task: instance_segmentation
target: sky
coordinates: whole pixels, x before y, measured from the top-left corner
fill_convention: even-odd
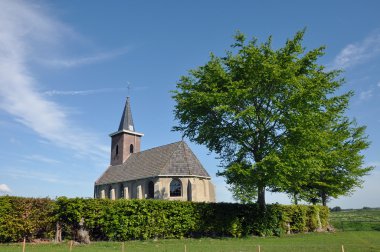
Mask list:
[[[136,130],[145,134],[142,140],[142,150],[181,140],[181,133],[170,130],[177,124],[173,115],[174,102],[171,94],[181,76],[187,75],[188,71],[206,63],[211,52],[222,57],[233,42],[233,36],[238,30],[262,43],[272,34],[274,48],[279,48],[300,29],[307,28],[303,44],[308,51],[325,44],[327,53],[318,61],[329,69],[342,69],[346,82],[339,92],[355,91],[346,115],[366,127],[371,146],[363,152],[366,164],[375,167],[371,174],[364,178],[363,188],[359,188],[350,196],[332,200],[327,205],[347,208],[380,207],[380,111],[380,1],[374,1],[301,1],[199,1],[126,1],[89,1],[41,1],[0,0],[0,194],[33,197],[93,197],[93,184],[109,165],[110,147],[109,133],[117,131],[126,97],[130,95],[133,117]],[[185,139],[193,151],[210,174],[215,185],[217,201],[233,202],[223,177],[216,177],[217,171],[222,169],[214,153]],[[267,202],[290,203],[287,195],[267,193]]]

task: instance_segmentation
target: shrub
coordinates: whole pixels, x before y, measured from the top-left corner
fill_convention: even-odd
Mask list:
[[[54,227],[55,223],[54,219],[53,210],[54,205],[52,200],[45,198],[26,198],[18,197],[4,196],[0,198],[0,242],[15,242],[23,240],[24,236],[28,241],[39,238],[52,238],[54,234]]]
[[[318,228],[320,222],[323,228],[327,226],[328,208],[320,206],[288,205],[269,204],[265,213],[261,212],[256,204],[218,203],[203,203],[157,200],[126,200],[90,199],[61,197],[55,200],[12,197],[0,197],[0,242],[13,242],[20,241],[24,236],[30,240],[36,238],[50,238],[54,236],[55,226],[57,222],[61,225],[63,238],[74,239],[82,218],[84,222],[84,228],[89,231],[92,240],[103,240],[120,241],[137,239],[194,237],[209,236],[229,236],[238,237],[250,235],[268,236],[275,235],[281,235],[287,229],[288,223],[292,232],[313,231]]]

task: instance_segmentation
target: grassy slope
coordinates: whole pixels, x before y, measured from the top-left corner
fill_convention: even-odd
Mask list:
[[[174,240],[144,241],[131,241],[125,243],[125,251],[143,252],[176,252],[185,251],[185,245],[188,252],[202,251],[213,252],[258,251],[256,246],[260,245],[263,252],[288,251],[341,251],[341,245],[343,244],[346,251],[380,251],[380,232],[373,231],[371,232],[360,232],[315,233],[294,235],[278,238],[274,237],[264,238],[224,239],[196,239]],[[87,245],[80,245],[74,246],[72,251],[85,252],[101,252],[121,251],[121,243],[109,242],[98,242]],[[58,244],[27,244],[26,252],[34,252],[69,251],[68,243]],[[12,244],[6,245],[4,244],[0,246],[0,251],[8,252],[21,251],[21,244]]]
[[[330,223],[336,228],[347,231],[349,230],[354,231],[370,231],[374,230],[376,231],[380,231],[380,209],[379,208],[375,209],[367,209],[351,210],[347,210],[336,212],[330,212]]]

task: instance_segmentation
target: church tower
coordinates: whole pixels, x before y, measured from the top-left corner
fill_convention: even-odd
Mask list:
[[[130,105],[130,99],[131,98],[127,97],[125,105],[118,130],[116,132],[109,134],[112,139],[111,148],[111,154],[110,165],[118,165],[124,163],[132,153],[140,152],[140,148],[141,138],[144,135],[135,131]]]

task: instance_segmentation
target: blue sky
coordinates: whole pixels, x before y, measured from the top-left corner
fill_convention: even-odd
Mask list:
[[[350,197],[345,197],[329,202],[330,206],[338,205],[345,208],[380,207],[380,152],[380,14],[380,1],[314,1],[307,4],[303,1],[71,1],[35,1],[1,0],[0,8],[0,194],[39,197],[54,197],[63,195],[71,197],[92,197],[94,181],[99,177],[109,164],[110,133],[117,130],[126,96],[131,95],[132,109],[136,130],[143,133],[142,150],[180,140],[180,134],[170,130],[175,123],[172,110],[174,105],[170,92],[175,86],[181,75],[186,75],[187,71],[203,64],[208,60],[210,51],[221,57],[233,42],[233,35],[238,30],[263,42],[272,34],[274,47],[279,47],[298,30],[308,27],[304,43],[307,50],[326,44],[326,55],[319,61],[330,69],[337,68],[345,70],[346,83],[341,91],[351,90],[355,92],[347,115],[357,120],[360,125],[366,125],[371,145],[364,153],[367,164],[376,167],[370,176],[365,177],[364,189],[359,189]],[[216,187],[217,201],[233,201],[223,179],[215,176],[218,169],[218,161],[206,148],[188,142],[200,160],[212,176]],[[267,193],[267,202],[289,203],[287,196]]]

